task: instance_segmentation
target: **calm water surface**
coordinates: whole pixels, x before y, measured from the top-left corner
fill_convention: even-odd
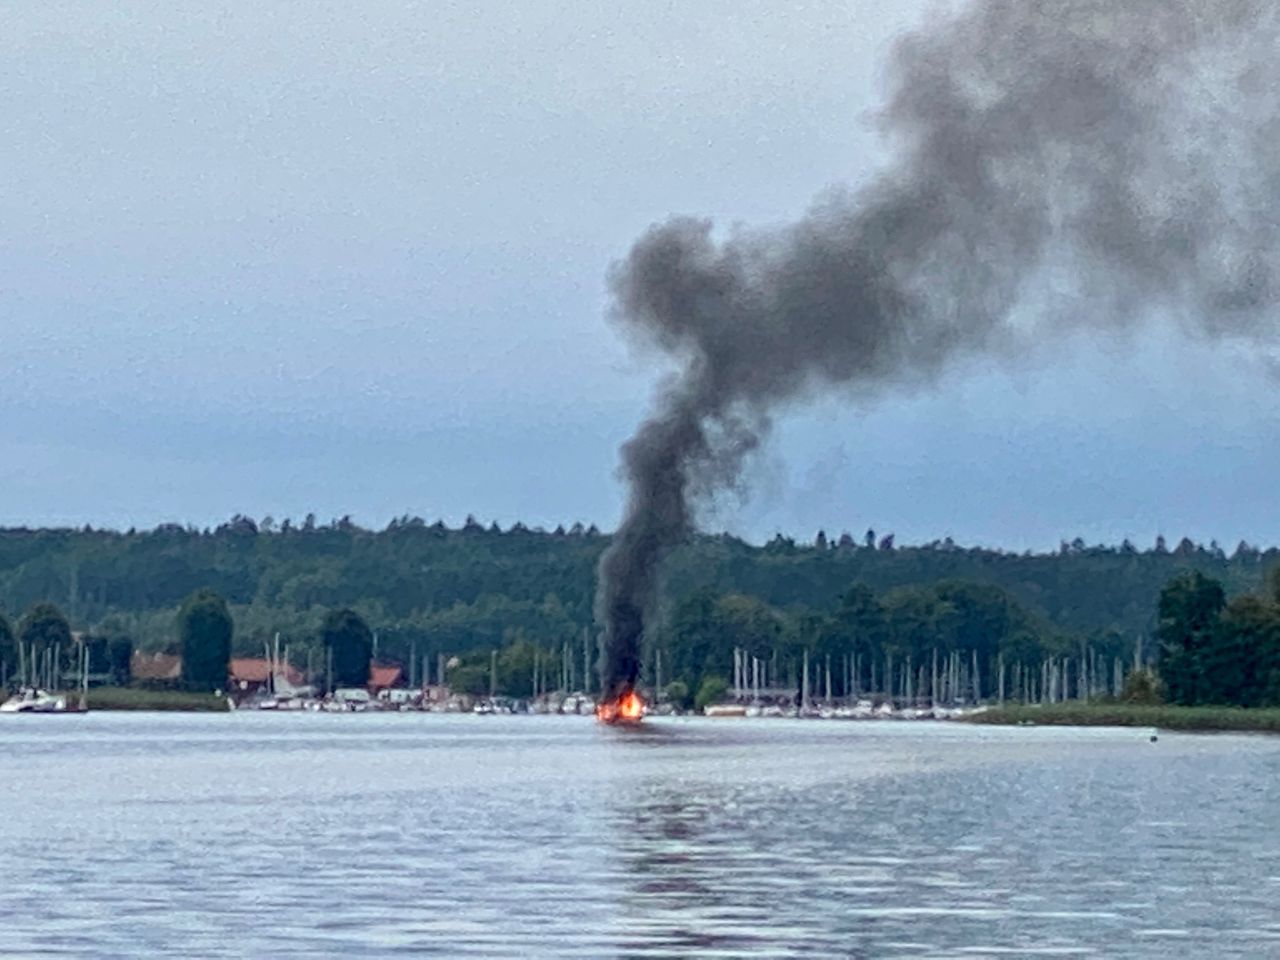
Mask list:
[[[728,719],[651,721],[640,731],[603,730],[588,718],[407,715],[278,715],[244,713],[221,716],[111,715],[3,718],[0,728],[0,952],[17,957],[295,957],[374,956],[644,958],[714,957],[1280,957],[1280,738],[1163,735],[1152,745],[1145,730],[974,729],[966,726]]]

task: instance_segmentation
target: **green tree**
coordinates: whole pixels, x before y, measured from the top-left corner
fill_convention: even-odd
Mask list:
[[[110,671],[109,654],[109,642],[107,638],[102,636],[86,636],[81,640],[88,652],[88,673],[93,674],[106,674]]]
[[[871,588],[864,583],[855,583],[844,592],[833,619],[833,642],[846,649],[854,651],[864,656],[879,657],[889,634],[886,612]]]
[[[111,675],[112,681],[115,685],[124,686],[131,682],[132,676],[132,659],[134,647],[132,639],[127,636],[119,635],[111,638],[108,642],[108,669]]]
[[[0,682],[13,679],[17,672],[18,667],[17,644],[13,629],[7,617],[0,613]]]
[[[71,657],[72,638],[69,623],[58,607],[51,603],[44,602],[36,604],[27,611],[19,625],[19,639],[25,648],[29,658],[35,658],[36,664],[41,663],[46,652],[55,653],[65,662]],[[64,664],[60,663],[54,666],[60,671]]]
[[[326,615],[321,627],[321,641],[327,657],[331,658],[332,670],[332,684],[336,687],[363,687],[368,684],[372,654],[372,632],[363,618],[353,610],[345,608],[332,611]]]
[[[698,710],[702,710],[707,706],[718,702],[723,699],[728,689],[728,682],[721,676],[705,676],[700,685],[695,700],[695,706]]]
[[[692,703],[688,686],[682,681],[677,680],[667,684],[664,690],[666,700],[673,705],[680,709],[688,709]]]
[[[1208,702],[1254,707],[1271,704],[1274,695],[1273,683],[1280,671],[1280,609],[1268,599],[1250,594],[1235,598],[1226,606],[1213,639],[1200,653],[1202,699]]]
[[[1206,654],[1218,639],[1219,619],[1225,603],[1225,593],[1221,583],[1205,576],[1197,570],[1181,574],[1168,583],[1160,594],[1158,606],[1159,623],[1157,631],[1162,650],[1160,673],[1171,702],[1187,705],[1211,701],[1213,693],[1207,686],[1203,670]]]
[[[723,673],[732,667],[734,647],[741,648],[751,656],[768,659],[783,642],[786,632],[786,620],[778,611],[757,598],[736,593],[718,597],[710,590],[701,590],[688,597],[677,606],[667,633],[667,651],[674,678],[683,681],[688,689],[698,689],[704,676]]]
[[[671,619],[668,635],[669,660],[674,678],[683,680],[689,688],[696,689],[709,665],[714,665],[722,656],[726,647],[733,647],[724,635],[723,625],[716,614],[717,597],[709,588],[692,594],[679,603]]]
[[[896,658],[914,656],[918,664],[926,651],[935,646],[950,650],[953,646],[951,634],[956,631],[945,629],[944,624],[953,619],[954,610],[947,605],[942,604],[931,589],[915,587],[896,590],[886,596],[883,605],[888,626],[889,648]]]
[[[227,681],[233,631],[233,621],[226,602],[222,596],[210,589],[201,589],[190,595],[181,606],[177,618],[178,635],[182,658],[182,681],[187,688],[198,690],[214,690],[222,688]]]
[[[774,608],[755,597],[735,593],[719,598],[713,609],[713,614],[719,626],[718,634],[730,641],[729,649],[715,651],[718,655],[727,657],[731,660],[733,646],[743,648],[749,656],[765,659],[771,655],[784,632],[784,619]]]
[[[533,675],[535,658],[538,654],[537,647],[525,638],[522,630],[508,630],[507,643],[499,652],[497,663],[497,690],[507,696],[527,698],[533,696]]]
[[[1198,700],[1203,703],[1257,706],[1262,692],[1257,681],[1260,647],[1265,641],[1272,619],[1270,605],[1259,598],[1247,595],[1235,598],[1224,607],[1216,628],[1206,641],[1198,655]]]
[[[461,664],[449,672],[448,680],[450,688],[453,692],[467,694],[473,696],[485,696],[489,691],[490,678],[489,661],[487,655],[482,663],[469,661]]]

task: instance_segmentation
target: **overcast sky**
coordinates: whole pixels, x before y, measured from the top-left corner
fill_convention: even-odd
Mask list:
[[[612,528],[621,510],[616,449],[643,415],[660,370],[628,350],[607,321],[606,269],[650,222],[681,212],[758,225],[793,218],[826,186],[860,182],[887,159],[872,125],[889,45],[933,6],[912,0],[779,3],[769,0],[708,0],[695,4],[569,2],[163,3],[11,4],[0,14],[0,306],[4,348],[0,349],[0,524],[212,524],[232,514],[342,516],[379,527],[395,514],[549,525],[580,520]],[[958,369],[927,396],[893,396],[867,410],[834,399],[790,411],[753,471],[749,498],[714,504],[704,523],[752,538],[874,528],[910,542],[941,537],[1011,547],[1052,547],[1061,539],[1180,538],[1279,542],[1280,394],[1246,356],[1179,344],[1157,333],[1135,342],[1083,342],[1025,365]]]

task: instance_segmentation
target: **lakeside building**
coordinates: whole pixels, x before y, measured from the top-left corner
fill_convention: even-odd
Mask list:
[[[242,695],[251,696],[263,690],[281,686],[281,679],[291,687],[302,687],[306,682],[306,678],[302,670],[287,663],[277,664],[276,678],[274,685],[272,675],[273,665],[271,661],[265,658],[233,657],[229,665],[229,687]]]
[[[249,697],[274,688],[303,688],[310,681],[303,669],[286,662],[273,663],[270,659],[259,657],[233,657],[229,663],[227,688],[240,697]],[[175,654],[134,652],[130,664],[132,680],[153,683],[177,682],[181,679],[182,657]],[[404,670],[400,665],[371,663],[366,688],[370,697],[376,697],[385,691],[403,688],[405,684]]]
[[[136,650],[132,656],[130,664],[130,674],[133,681],[158,682],[178,681],[181,677],[182,660],[181,656],[162,653],[147,654]]]
[[[402,686],[403,678],[403,669],[398,665],[381,665],[371,662],[368,686],[369,693],[373,696],[378,696],[382,691]]]

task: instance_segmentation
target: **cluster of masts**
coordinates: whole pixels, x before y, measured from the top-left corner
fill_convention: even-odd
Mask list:
[[[38,649],[36,644],[19,641],[17,645],[18,661],[16,671],[10,676],[8,663],[0,662],[0,691],[14,685],[23,688],[65,689],[68,685],[86,690],[89,664],[89,650],[85,643],[74,644],[71,648],[77,661],[74,672],[63,667],[62,644],[58,643]]]
[[[74,674],[61,669],[61,643],[37,651],[34,644],[18,642],[17,693],[0,704],[0,713],[58,713],[87,711],[89,664],[89,647],[81,642],[75,649],[78,668]],[[68,700],[68,691],[78,689],[78,699],[73,707]],[[0,677],[0,691],[8,689],[9,677]],[[63,693],[49,693],[60,689]]]
[[[991,702],[1055,703],[1070,700],[1093,700],[1121,695],[1130,672],[1143,668],[1140,645],[1131,664],[1117,657],[1107,658],[1089,646],[1077,656],[1057,655],[1033,663],[1007,662],[1003,654],[998,655],[989,675],[984,674],[978,652],[933,649],[924,663],[917,663],[911,655],[895,657],[890,651],[878,658],[853,651],[833,659],[829,654],[816,665],[805,650],[799,666],[799,677],[780,668],[776,652],[770,659],[757,658],[741,647],[733,650],[733,682],[728,695],[737,703],[794,703],[803,709],[822,703],[855,702],[867,697],[910,705],[953,706]]]

